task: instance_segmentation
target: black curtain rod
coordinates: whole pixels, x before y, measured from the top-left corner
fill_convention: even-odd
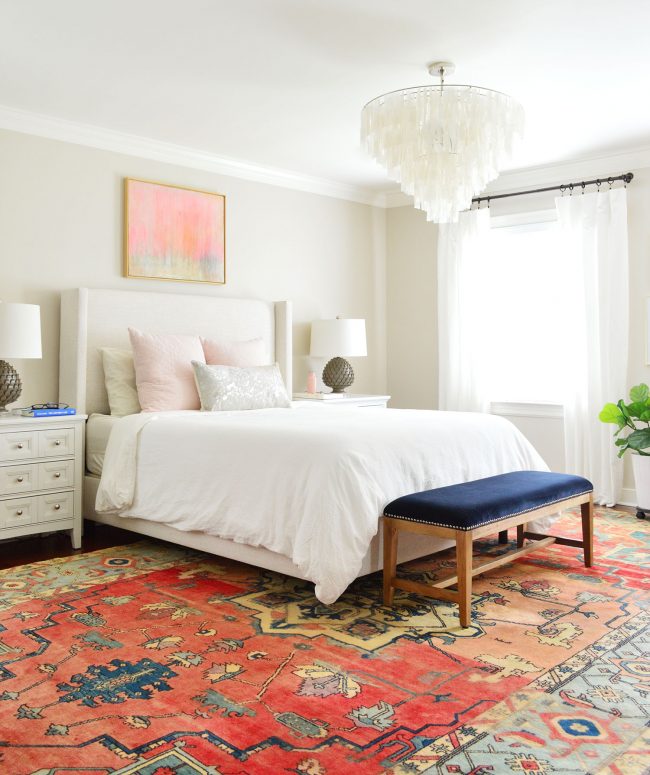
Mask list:
[[[502,194],[488,195],[477,197],[472,199],[473,203],[489,202],[493,200],[523,195],[540,193],[559,190],[563,193],[566,191],[573,193],[574,189],[581,188],[583,192],[586,186],[591,185],[595,185],[599,186],[604,183],[611,184],[616,181],[623,181],[626,185],[634,178],[633,173],[629,172],[628,173],[601,179],[597,179],[553,186],[535,189]]]

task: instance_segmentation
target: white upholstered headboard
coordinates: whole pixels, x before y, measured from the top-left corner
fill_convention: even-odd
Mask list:
[[[149,292],[79,288],[63,291],[61,301],[61,322],[59,400],[75,407],[79,413],[89,414],[93,412],[109,413],[103,370],[99,348],[106,346],[129,348],[128,326],[152,333],[194,334],[223,341],[240,341],[261,337],[266,347],[269,362],[276,361],[279,365],[290,396],[292,391],[292,326],[290,302],[267,302],[260,300]]]

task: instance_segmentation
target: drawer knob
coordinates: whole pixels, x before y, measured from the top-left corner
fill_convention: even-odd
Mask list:
[[[18,442],[17,444],[17,448],[19,449],[23,449],[24,448],[24,444],[22,442]]]
[[[21,516],[23,514],[23,510],[22,509],[18,509],[16,512],[17,516]]]
[[[59,503],[55,504],[54,505],[54,510],[59,510],[61,507]]]
[[[59,479],[61,475],[61,473],[57,471],[57,472],[54,473],[54,478]]]
[[[24,477],[22,476],[18,476],[17,478],[17,482],[20,483],[22,483],[24,481]]]
[[[54,442],[56,447],[61,445],[61,441],[62,440],[58,439]]]

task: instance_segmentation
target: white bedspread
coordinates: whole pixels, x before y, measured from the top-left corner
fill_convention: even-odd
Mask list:
[[[516,470],[549,470],[544,461],[518,430],[508,420],[492,415],[432,411],[312,406],[302,401],[289,409],[205,413],[181,412],[133,415],[118,421],[109,440],[96,504],[97,510],[163,522],[183,531],[201,531],[238,542],[263,547],[288,556],[315,585],[316,596],[326,605],[336,600],[359,572],[361,562],[378,527],[378,517],[388,502],[404,494]]]

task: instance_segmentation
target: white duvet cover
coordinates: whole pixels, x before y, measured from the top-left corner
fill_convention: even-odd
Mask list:
[[[544,461],[518,430],[505,419],[488,414],[409,410],[312,406],[302,401],[291,408],[232,412],[174,412],[134,415],[122,418],[114,427],[108,444],[97,499],[96,510],[163,522],[183,531],[200,531],[287,555],[315,585],[316,596],[326,605],[336,600],[359,572],[363,558],[378,527],[378,518],[389,501],[405,494],[516,470],[549,470]]]

